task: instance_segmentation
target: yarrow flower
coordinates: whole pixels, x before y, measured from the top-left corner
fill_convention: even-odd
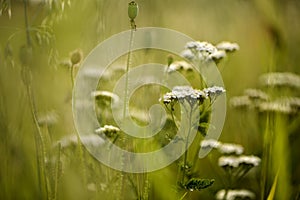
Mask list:
[[[230,106],[232,106],[234,108],[247,108],[251,107],[252,103],[248,96],[235,96],[237,97],[232,97],[230,100]]]
[[[231,52],[239,50],[239,45],[237,43],[233,43],[225,41],[221,42],[216,45],[216,47],[218,50],[223,50],[227,52]]]
[[[276,99],[275,102],[280,102],[278,103],[286,104],[290,105],[290,106],[293,111],[293,112],[297,113],[295,112],[299,111],[300,107],[300,98],[296,97],[281,97],[283,98]]]
[[[107,104],[111,102],[112,103],[116,103],[120,100],[119,99],[118,95],[115,94],[111,92],[107,91],[93,91],[91,95],[96,98],[96,100],[102,101],[102,103]]]
[[[201,148],[205,149],[206,148],[215,148],[215,149],[219,148],[219,147],[221,144],[222,143],[218,141],[213,139],[206,139],[208,140],[203,140],[200,145],[201,147]]]
[[[264,102],[260,104],[258,108],[260,112],[280,113],[285,114],[293,114],[295,111],[290,104],[286,102],[274,101],[272,102]]]
[[[95,135],[90,135],[86,136],[81,136],[80,139],[82,143],[87,145],[90,146],[95,147],[95,148],[100,146],[104,144],[104,140]],[[78,143],[78,139],[76,135],[71,135],[73,136],[67,136],[61,139],[59,142],[60,143],[62,148],[67,148],[72,146],[76,146]],[[57,142],[56,146],[58,144]]]
[[[38,115],[38,124],[41,125],[52,125],[57,123],[58,121],[58,116],[56,112],[52,111],[43,115]]]
[[[212,99],[213,99],[222,94],[225,93],[226,90],[222,87],[216,86],[212,86],[214,87],[205,88],[203,91],[206,95]]]
[[[120,130],[120,129],[114,126],[110,125],[106,125],[103,127],[101,127],[95,130],[95,132],[99,135],[103,134],[107,136],[108,137],[112,137],[116,135]]]
[[[242,154],[244,150],[243,146],[239,145],[239,144],[223,143],[218,147],[219,152],[223,154],[234,154],[238,155]]]
[[[181,54],[183,57],[191,61],[195,60],[210,61],[214,61],[217,63],[223,58],[226,56],[226,52],[232,52],[238,50],[239,50],[239,48],[238,44],[234,43],[226,42],[222,42],[218,44],[215,46],[212,44],[208,42],[204,41],[203,42],[197,41],[191,41],[186,44],[185,49]]]
[[[218,63],[219,61],[225,57],[226,57],[226,52],[223,50],[218,50],[214,52],[209,55],[209,59],[210,59]]]
[[[195,59],[196,58],[195,54],[190,50],[192,49],[184,49],[186,50],[182,51],[181,56],[187,59],[187,60],[191,60],[190,61]]]
[[[257,166],[260,164],[261,160],[259,157],[252,155],[248,156],[244,155],[240,156],[221,156],[218,161],[218,165],[221,167],[225,167],[236,168],[243,165],[243,166],[247,166],[252,167]]]
[[[185,100],[186,100],[192,105],[197,102],[202,103],[207,97],[205,93],[203,91],[195,89],[189,86],[177,86],[173,88],[172,92],[166,93],[163,97],[163,102],[164,104],[168,104],[178,102],[176,101],[182,102]]]
[[[300,88],[300,76],[296,74],[288,72],[271,72],[273,73],[269,73],[262,75],[259,79],[261,85],[269,87],[283,87],[283,86],[287,87],[296,88]]]
[[[210,43],[205,41],[202,42],[198,41],[191,41],[186,44],[185,49],[182,53],[182,56],[188,59],[189,60],[207,60],[211,59],[209,56],[214,53],[218,51],[216,47]]]
[[[217,200],[228,200],[245,199],[255,199],[255,195],[254,193],[250,191],[245,189],[233,190],[227,190],[223,189],[219,191],[218,191],[215,196]]]
[[[262,90],[249,88],[250,89],[246,89],[244,92],[244,94],[250,98],[252,100],[261,100],[265,101],[269,100],[269,96],[264,92]]]
[[[176,71],[192,71],[193,69],[192,65],[191,65],[188,63],[184,61],[176,61],[172,63],[171,63],[168,68],[167,71],[169,73]]]

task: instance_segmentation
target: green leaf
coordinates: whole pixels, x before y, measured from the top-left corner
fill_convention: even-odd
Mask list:
[[[190,179],[185,185],[185,188],[192,191],[195,190],[201,190],[206,188],[210,186],[214,183],[215,180],[213,179],[205,179],[194,178]]]

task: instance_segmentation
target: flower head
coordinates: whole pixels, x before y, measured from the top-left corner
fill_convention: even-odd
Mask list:
[[[192,65],[191,65],[188,63],[184,61],[176,61],[172,63],[171,63],[168,68],[167,72],[172,73],[170,72],[179,71],[192,71],[193,69]]]
[[[261,76],[259,80],[260,80],[260,82],[263,86],[272,87],[283,87],[283,86],[287,87],[296,88],[300,88],[300,76],[299,76],[296,74],[288,72],[271,72],[273,73],[268,73]]]
[[[259,104],[258,108],[260,112],[278,113],[287,114],[291,114],[295,112],[295,111],[288,102],[274,101],[272,102],[264,102],[260,104]]]
[[[203,90],[206,95],[211,98],[215,98],[220,95],[224,93],[225,93],[226,90],[222,87],[217,86],[213,86],[213,87],[206,88]]]
[[[255,199],[255,195],[254,193],[250,191],[245,189],[233,190],[227,190],[221,189],[223,190],[218,191],[216,195],[216,199],[219,200],[228,200],[245,199]]]
[[[218,62],[225,57],[226,57],[226,52],[223,50],[218,50],[214,52],[209,55],[209,58],[214,61],[217,62]]]
[[[269,100],[269,96],[264,92],[262,90],[256,89],[246,89],[244,92],[245,95],[249,97],[249,99],[254,100],[260,100],[265,101]]]
[[[219,152],[223,154],[234,154],[238,155],[242,154],[244,150],[243,146],[242,146],[238,144],[226,143],[222,143],[218,148]]]
[[[182,54],[184,57],[190,60],[203,60],[205,61],[213,59],[210,56],[218,51],[216,47],[210,43],[205,41],[202,42],[198,41],[190,41],[192,42],[188,42],[185,47],[186,50],[183,51]],[[215,56],[217,56],[216,53]]]
[[[115,94],[111,92],[107,91],[93,91],[91,95],[93,96],[91,97],[95,97],[95,99],[100,101],[106,104],[111,102],[112,103],[116,103],[120,100],[119,99],[118,95]]]
[[[216,48],[219,50],[223,50],[227,52],[231,52],[239,50],[239,45],[237,43],[233,43],[226,41],[225,41],[218,43],[216,46]]]
[[[95,130],[96,133],[99,134],[103,134],[107,136],[108,137],[112,137],[116,135],[120,130],[120,129],[114,126],[110,125],[106,125],[103,127],[101,127]]]
[[[243,166],[247,166],[252,167],[257,166],[260,164],[261,160],[259,157],[252,155],[249,156],[243,155],[239,156],[221,156],[218,161],[218,165],[221,167],[228,167],[235,168],[239,167],[243,165]]]
[[[247,108],[251,107],[252,103],[250,99],[249,100],[249,96],[235,96],[237,97],[232,97],[230,100],[230,105],[234,108]]]
[[[218,141],[213,139],[206,139],[208,140],[203,140],[200,145],[202,149],[203,148],[217,148],[215,149],[220,148],[218,147],[222,144]]]
[[[188,86],[177,86],[173,88],[172,92],[166,93],[163,98],[163,102],[166,104],[179,101],[179,102],[183,102],[185,100],[189,102],[191,104],[198,102],[202,103],[207,97],[205,93],[203,91],[194,89],[192,87]]]

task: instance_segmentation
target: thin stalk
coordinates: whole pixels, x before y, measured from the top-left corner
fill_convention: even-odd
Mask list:
[[[32,46],[31,45],[30,30],[28,20],[28,14],[27,12],[28,2],[27,0],[23,0],[24,10],[25,19],[26,35],[27,42],[28,46]]]
[[[128,74],[129,68],[131,64],[131,60],[132,48],[133,44],[134,32],[135,30],[132,28],[131,30],[129,46],[129,50],[127,60],[125,75],[125,89],[124,98],[124,102],[123,107],[124,105],[123,112],[123,119],[125,119],[126,115],[127,107],[127,103],[128,87],[129,78]]]
[[[189,122],[188,127],[189,125],[188,129],[188,133],[186,139],[185,148],[184,159],[183,168],[183,172],[182,177],[181,184],[184,185],[184,181],[186,173],[187,158],[188,156],[188,149],[189,137],[191,132],[192,122],[192,111],[193,111],[192,107],[190,107],[188,120]],[[186,111],[188,112],[187,108]]]
[[[61,152],[61,143],[58,143],[58,147],[57,158],[55,168],[55,173],[54,188],[54,195],[53,199],[55,200],[57,199],[58,191],[58,186],[59,176],[61,168],[60,158]]]
[[[44,146],[44,138],[41,130],[39,126],[38,121],[36,114],[37,113],[35,104],[34,99],[30,85],[30,83],[26,82],[25,84],[26,88],[26,91],[30,105],[30,109],[34,124],[36,128],[38,134],[34,134],[35,143],[36,147],[37,162],[38,178],[39,183],[40,191],[46,191],[46,198],[49,199],[46,171],[45,165],[46,153]],[[28,20],[28,14],[27,12],[28,2],[27,0],[23,0],[24,12],[25,23],[26,33],[27,46],[30,47],[32,46],[30,35],[30,30]],[[26,71],[23,73],[28,73],[25,77],[29,77],[28,74],[31,71]],[[42,152],[39,151],[41,148]],[[44,186],[45,188],[41,187]],[[24,67],[26,66],[21,66]]]
[[[267,187],[267,182],[269,170],[268,165],[269,164],[271,147],[272,139],[270,128],[270,115],[271,114],[267,113],[266,120],[266,124],[264,133],[263,148],[263,154],[262,173],[261,186],[262,190],[261,195],[261,200],[264,200],[265,198],[266,191]]]
[[[74,88],[74,67],[76,67],[72,64],[70,72],[70,77],[72,85],[72,88]]]
[[[131,27],[130,38],[129,45],[129,49],[126,66],[125,73],[125,87],[124,96],[123,107],[123,122],[125,122],[125,120],[127,112],[127,103],[128,97],[127,99],[128,93],[128,86],[129,78],[128,74],[131,63],[131,58],[132,50],[131,50],[133,45],[134,31],[135,31],[134,27]],[[117,192],[120,194],[117,194],[117,198],[119,199],[124,188],[123,189],[124,181],[124,171],[120,172],[120,184],[118,190],[117,188]],[[125,163],[124,162],[124,156],[122,153],[121,163],[120,163],[123,169]],[[126,139],[126,137],[125,136],[123,140],[123,144],[127,144]]]
[[[87,183],[87,178],[85,166],[84,156],[83,154],[82,143],[80,139],[80,137],[77,131],[74,132],[76,132],[77,142],[77,148],[79,156],[80,163],[82,168],[83,180],[84,185],[88,184]],[[72,63],[71,70],[71,75],[72,87],[72,91],[74,86],[73,70],[74,66]]]
[[[33,94],[32,96],[31,88],[29,84],[26,84],[27,94],[29,101],[31,114],[33,118],[34,124],[36,128],[38,135],[35,134],[34,138],[35,138],[36,147],[37,161],[38,165],[39,181],[39,185],[40,187],[45,184],[46,192],[46,196],[48,200],[49,198],[47,182],[47,177],[45,165],[46,157],[46,151],[44,147],[44,138],[41,130],[39,126],[38,121],[36,114],[36,107],[34,101]],[[40,148],[42,151],[41,153],[39,150]],[[41,182],[44,181],[44,184]],[[41,190],[43,191],[42,187]],[[41,140],[41,144],[40,142]]]
[[[183,200],[188,193],[188,192],[187,190],[179,200]]]

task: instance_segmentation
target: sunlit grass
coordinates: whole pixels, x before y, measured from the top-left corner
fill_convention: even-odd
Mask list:
[[[298,45],[300,29],[297,25],[300,12],[299,2],[290,1],[285,4],[271,0],[269,5],[262,4],[257,1],[202,1],[192,0],[188,3],[181,1],[136,1],[139,5],[139,15],[133,20],[136,27],[158,26],[177,30],[201,41],[209,41],[215,44],[225,40],[237,42],[241,49],[237,52],[229,55],[218,64],[225,83],[226,93],[229,98],[238,95],[243,95],[243,99],[237,99],[235,106],[239,105],[241,109],[237,112],[229,108],[221,140],[242,144],[246,155],[254,154],[262,158],[261,165],[250,170],[237,184],[224,180],[224,170],[218,166],[217,158],[222,154],[213,151],[209,156],[194,163],[194,154],[199,149],[200,136],[184,158],[163,169],[152,173],[136,174],[122,173],[105,166],[95,160],[78,140],[73,123],[71,104],[73,80],[79,68],[73,66],[79,63],[76,52],[83,59],[100,42],[116,33],[134,28],[133,22],[128,18],[127,7],[129,2],[116,0],[78,1],[66,0],[29,2],[26,16],[24,12],[24,1],[15,1],[3,0],[0,5],[1,9],[0,24],[0,131],[1,135],[0,142],[0,199],[181,199],[214,199],[219,190],[223,198],[235,189],[247,189],[252,191],[257,198],[265,199],[269,195],[273,185],[275,199],[286,199],[299,197],[299,135],[299,105],[295,99],[299,97],[299,88],[259,88],[272,98],[258,102],[253,90],[242,92],[246,88],[256,87],[260,84],[258,77],[261,73],[284,71],[299,74],[299,56]],[[113,135],[110,140],[123,147],[135,152],[149,152],[169,143],[176,128],[176,120],[181,120],[178,107],[174,107],[174,118],[169,114],[165,129],[150,140],[134,140]],[[137,90],[130,103],[130,114],[136,122],[145,125],[149,122],[148,110],[152,102],[158,100],[169,90],[150,86]],[[148,52],[132,52],[129,68],[154,60],[167,66],[169,53],[153,50]],[[112,91],[112,85],[125,72],[127,55],[111,65],[111,69],[119,68],[118,73],[112,70],[107,72],[108,78],[99,85],[99,91]],[[115,125],[108,111],[97,113],[102,125]],[[185,76],[193,79],[193,89],[204,89],[200,79],[188,71],[182,70]],[[214,181],[213,185],[203,190],[195,191],[200,187],[199,180],[191,179],[196,177]],[[294,97],[294,99],[283,99],[273,103],[274,98],[283,96]],[[179,57],[174,56],[172,68],[178,65]],[[297,109],[288,114],[287,103]],[[141,97],[149,94],[152,98],[139,102]],[[180,171],[182,167],[187,168],[194,166],[191,171]],[[98,106],[108,106],[98,101]],[[85,140],[93,141],[92,137]]]

